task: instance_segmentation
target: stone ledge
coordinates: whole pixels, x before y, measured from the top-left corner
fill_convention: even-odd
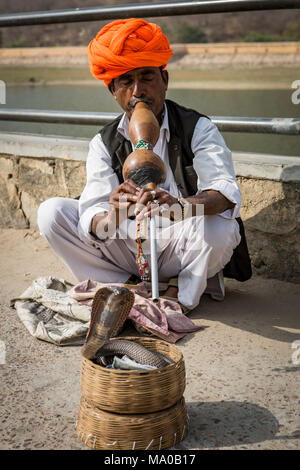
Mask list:
[[[90,139],[62,136],[43,135],[0,132],[1,154],[6,154],[15,155],[33,158],[55,158],[82,161],[86,160]],[[242,177],[267,179],[286,182],[291,181],[300,181],[300,158],[289,156],[281,156],[269,154],[263,154],[247,152],[236,152],[233,152],[233,159],[236,175]]]
[[[235,171],[237,176],[252,178],[259,178],[285,182],[296,181],[300,181],[300,157],[275,155],[269,154],[263,154],[248,152],[232,152]]]
[[[26,133],[0,132],[0,154],[7,154],[35,158],[57,158],[71,160],[85,161],[86,159],[89,146],[89,139],[64,136],[32,134]]]

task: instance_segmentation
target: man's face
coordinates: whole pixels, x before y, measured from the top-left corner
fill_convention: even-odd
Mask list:
[[[135,105],[139,101],[145,101],[160,123],[160,120],[168,84],[168,71],[162,71],[157,67],[144,67],[142,68],[137,68],[122,75],[114,79],[109,86],[110,91],[130,119]]]

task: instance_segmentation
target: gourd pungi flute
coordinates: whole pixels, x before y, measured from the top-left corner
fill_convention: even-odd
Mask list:
[[[160,157],[153,152],[153,148],[158,140],[160,132],[160,127],[158,121],[153,113],[144,102],[138,102],[135,107],[130,120],[129,129],[130,137],[135,147],[134,151],[126,158],[123,167],[123,176],[124,180],[131,179],[141,187],[145,187],[153,192],[154,196],[156,186],[163,183],[166,177],[166,169],[164,164]],[[153,300],[158,300],[159,296],[157,256],[156,233],[156,227],[155,216],[150,216],[150,238],[151,260],[151,274],[152,296]],[[137,261],[139,268],[141,278],[145,280],[148,279],[147,264],[142,251],[142,243],[147,237],[147,228],[148,218],[144,218],[141,222],[136,224],[136,238],[138,249]]]

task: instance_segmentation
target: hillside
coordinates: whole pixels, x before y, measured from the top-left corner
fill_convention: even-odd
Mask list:
[[[254,12],[228,13],[156,18],[152,20],[160,25],[168,36],[171,42],[196,42],[195,35],[200,28],[204,34],[198,36],[198,41],[221,42],[240,41],[244,39],[248,32],[255,31],[263,35],[278,36],[284,35],[287,29],[297,31],[296,23],[300,24],[300,9],[298,10],[285,10]],[[89,22],[37,26],[0,28],[0,43],[1,47],[32,46],[42,46],[87,45],[96,32],[109,21]],[[94,0],[27,0],[25,4],[24,0],[2,0],[0,4],[0,14],[18,12],[54,10],[58,9],[81,8],[94,6],[98,3]],[[144,3],[141,1],[122,0],[117,2],[113,0],[102,0],[100,5],[136,3]],[[187,33],[194,35],[189,41]],[[183,34],[187,37],[187,41],[182,40]],[[291,40],[297,40],[297,37],[291,38]]]

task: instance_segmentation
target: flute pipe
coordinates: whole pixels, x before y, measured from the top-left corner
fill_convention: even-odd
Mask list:
[[[158,274],[157,251],[156,227],[155,215],[150,218],[150,239],[151,261],[151,274],[152,296],[152,300],[158,300],[159,298]],[[156,190],[156,185],[153,181],[147,184],[147,189],[152,190]]]
[[[151,260],[151,275],[152,295],[152,299],[154,300],[158,300],[159,298],[158,272],[157,255],[156,224],[155,217],[156,216],[152,216],[151,218],[150,216],[150,238]]]

